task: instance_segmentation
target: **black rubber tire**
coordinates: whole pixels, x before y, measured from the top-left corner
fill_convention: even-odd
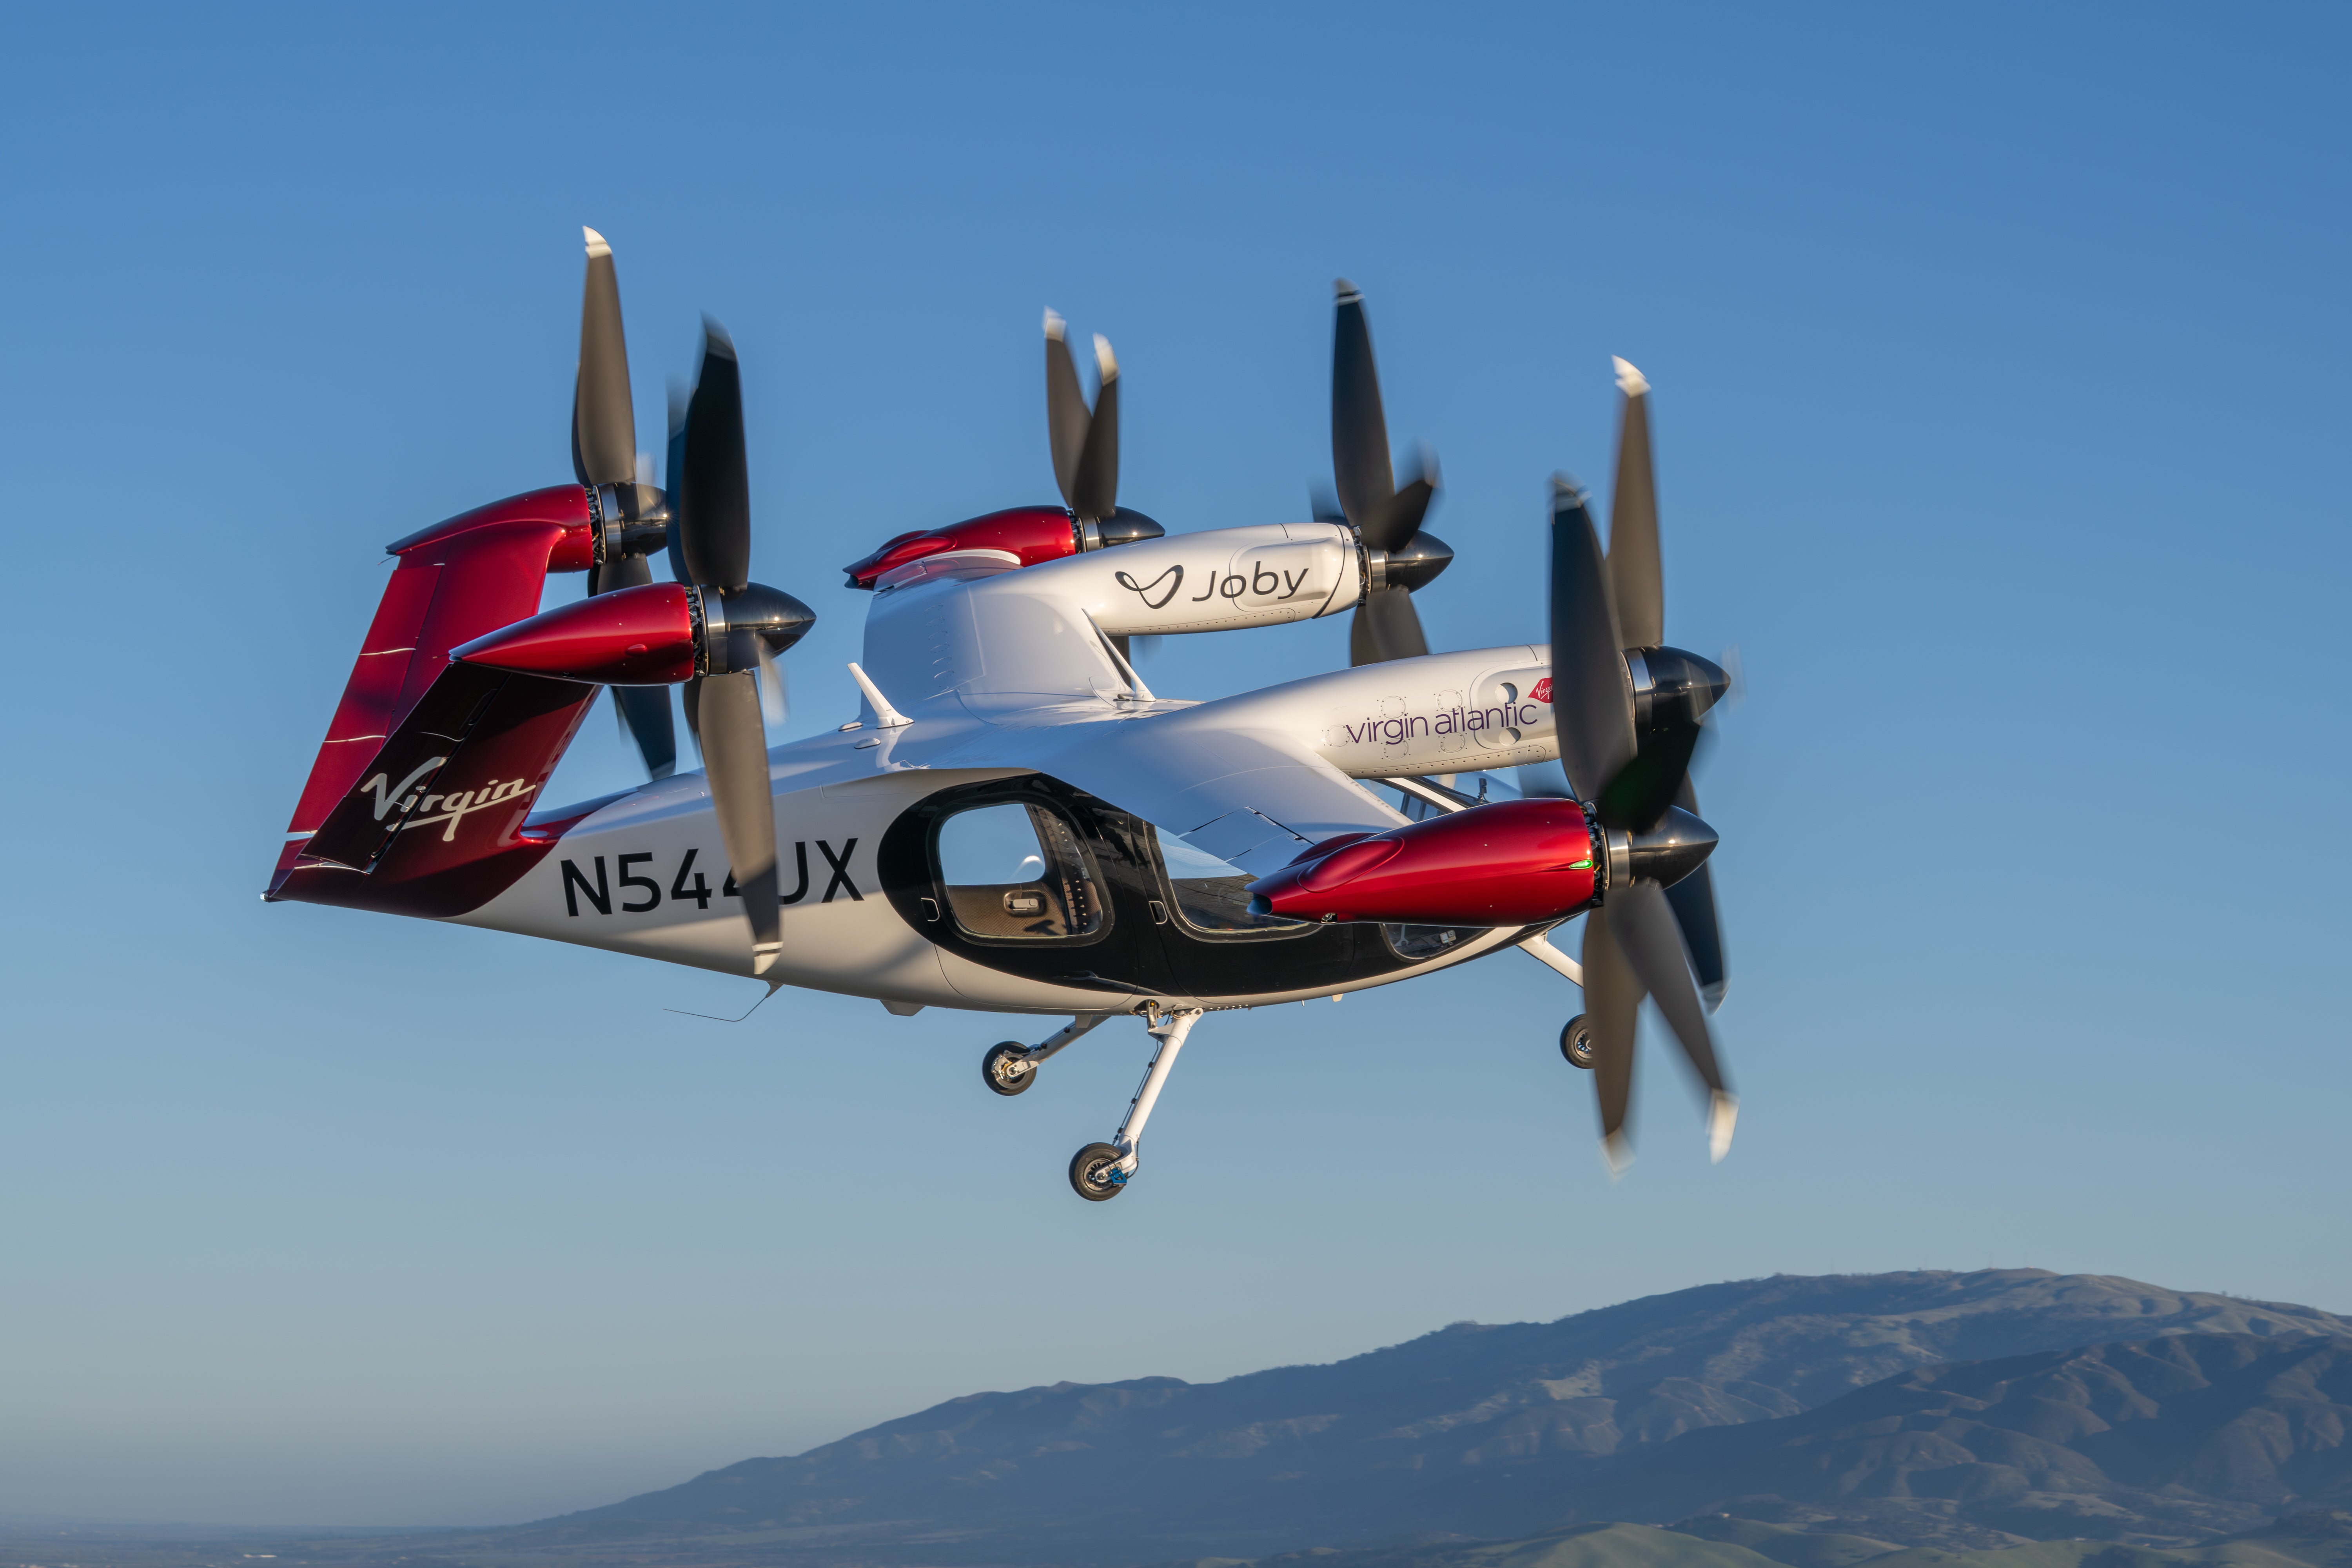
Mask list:
[[[1119,1149],[1108,1143],[1096,1142],[1083,1147],[1073,1158],[1069,1170],[1070,1184],[1078,1195],[1091,1202],[1108,1201],[1124,1190],[1124,1184],[1100,1179],[1103,1172],[1122,1158]]]
[[[1560,1032],[1559,1045],[1562,1057],[1572,1066],[1588,1071],[1597,1065],[1597,1054],[1585,1015],[1580,1014],[1570,1018]]]
[[[982,1066],[983,1081],[992,1092],[1008,1097],[1024,1093],[1037,1080],[1038,1069],[1033,1067],[1030,1070],[1015,1075],[1004,1075],[1000,1071],[1008,1058],[1024,1055],[1028,1047],[1020,1041],[1004,1041],[990,1048],[984,1056]]]

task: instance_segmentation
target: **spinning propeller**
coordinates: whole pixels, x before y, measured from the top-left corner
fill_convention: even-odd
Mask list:
[[[589,569],[589,595],[649,584],[654,579],[646,553],[666,544],[666,510],[660,491],[636,484],[635,428],[615,270],[610,246],[594,229],[584,229],[587,257],[572,439],[574,477],[595,497],[601,524],[596,563]],[[622,728],[635,742],[651,778],[665,778],[676,769],[677,743],[667,690],[659,687],[612,687],[611,693]]]
[[[1109,341],[1097,333],[1092,338],[1099,382],[1096,403],[1089,412],[1068,345],[1065,319],[1048,308],[1044,316],[1047,412],[1053,467],[1062,499],[1081,530],[1083,550],[1161,536],[1160,526],[1148,517],[1117,505],[1119,433],[1118,406],[1119,369]]]
[[[1706,858],[1717,838],[1699,816],[1687,770],[1703,731],[1703,717],[1729,687],[1724,670],[1700,657],[1663,645],[1664,605],[1645,381],[1629,363],[1617,360],[1618,384],[1625,397],[1609,549],[1605,558],[1584,495],[1570,480],[1554,481],[1550,600],[1553,709],[1567,781],[1607,835],[1611,865],[1604,900],[1586,917],[1582,960],[1591,1059],[1596,1074],[1605,1150],[1613,1166],[1631,1157],[1624,1126],[1631,1091],[1636,1017],[1644,995],[1654,1002],[1710,1094],[1709,1136],[1716,1159],[1728,1150],[1737,1106],[1724,1080],[1706,1017],[1726,984],[1721,937]]]
[[[1044,313],[1047,415],[1052,461],[1059,491],[1077,528],[1082,552],[1163,535],[1161,526],[1143,514],[1117,505],[1118,469],[1118,365],[1108,340],[1097,333],[1093,338],[1099,387],[1092,411],[1088,409],[1067,342],[1065,319],[1049,308]],[[1120,635],[1110,638],[1123,659],[1130,656],[1130,638]]]
[[[1449,546],[1420,528],[1440,486],[1434,455],[1422,451],[1402,489],[1396,485],[1362,293],[1345,279],[1336,281],[1337,306],[1333,357],[1331,429],[1338,515],[1318,497],[1318,521],[1344,521],[1355,530],[1365,551],[1366,584],[1350,626],[1350,666],[1425,655],[1429,650],[1411,595],[1440,574],[1454,557]]]
[[[668,537],[677,580],[696,590],[698,658],[696,678],[687,687],[687,714],[701,748],[715,815],[753,938],[753,973],[764,973],[782,948],[774,808],[759,678],[762,669],[774,678],[773,656],[794,643],[814,624],[814,613],[790,595],[750,581],[751,514],[739,362],[725,329],[706,316],[699,373],[672,432],[670,445],[671,507]]]

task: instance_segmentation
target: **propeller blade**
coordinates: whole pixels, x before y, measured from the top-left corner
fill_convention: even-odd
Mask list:
[[[677,482],[677,527],[691,583],[730,592],[748,582],[751,541],[749,489],[739,364],[733,344],[722,326],[706,316],[701,368],[687,411]]]
[[[1046,393],[1050,446],[1056,483],[1066,505],[1076,510],[1075,489],[1081,454],[1085,447],[1091,419],[1066,342],[1065,320],[1049,308],[1045,313]]]
[[[699,720],[699,701],[703,677],[688,679],[680,688],[681,704],[688,730],[699,757],[703,755]]]
[[[684,465],[685,430],[691,391],[681,379],[673,376],[667,383],[667,432],[663,471],[665,504],[669,516],[667,531],[667,548],[674,581],[689,585],[693,580],[687,568],[678,523],[680,475]]]
[[[699,730],[709,784],[722,840],[740,894],[752,940],[752,973],[764,973],[782,948],[773,795],[755,674],[747,671],[706,677],[699,682]]]
[[[1313,520],[1318,522],[1346,523],[1347,519],[1335,493],[1328,486],[1313,482],[1309,488],[1310,510]]]
[[[1395,543],[1378,547],[1394,551],[1410,542],[1418,532],[1436,493],[1433,466],[1430,472],[1417,475],[1393,494],[1376,529],[1381,537],[1394,539]]]
[[[611,689],[621,727],[636,746],[651,780],[669,777],[676,771],[677,749],[675,724],[667,687],[615,687]]]
[[[1654,826],[1685,785],[1694,752],[1706,731],[1702,723],[1685,721],[1665,730],[1644,732],[1637,754],[1608,783],[1596,802],[1598,814],[1604,826],[1644,832]]]
[[[1552,505],[1550,613],[1552,704],[1563,765],[1579,799],[1592,799],[1635,758],[1632,693],[1599,540],[1584,496],[1570,480],[1555,478]]]
[[[790,702],[788,688],[781,663],[775,658],[763,639],[754,639],[761,713],[764,723],[771,728],[782,728],[789,720]]]
[[[1711,1013],[1720,1006],[1727,985],[1721,927],[1711,880],[1711,864],[1703,862],[1696,869],[1667,887],[1666,898],[1675,916],[1706,1010]],[[1696,816],[1700,816],[1694,788],[1686,774],[1675,803]]]
[[[1355,609],[1350,627],[1350,667],[1425,655],[1429,650],[1410,591],[1393,584],[1381,588]]]
[[[1118,366],[1108,340],[1098,334],[1093,339],[1100,380],[1099,389],[1066,500],[1075,514],[1082,520],[1098,521],[1110,516],[1116,507],[1118,469]]]
[[[1387,531],[1389,505],[1396,492],[1387,432],[1362,294],[1344,278],[1334,282],[1337,299],[1332,374],[1332,447],[1337,494],[1347,519],[1360,530],[1368,547],[1393,550],[1410,537],[1410,531],[1392,537]]]
[[[1605,1156],[1613,1172],[1622,1171],[1632,1160],[1630,1136],[1626,1130],[1633,1070],[1636,1023],[1644,988],[1615,939],[1609,918],[1616,905],[1594,909],[1586,918],[1581,956],[1586,1019],[1596,1055],[1594,1069]]]
[[[572,430],[574,476],[585,486],[632,482],[635,478],[635,437],[626,353],[615,272],[610,247],[596,230],[583,227],[587,255]]]
[[[1613,358],[1617,384],[1624,396],[1615,482],[1612,493],[1607,564],[1624,647],[1655,647],[1664,642],[1662,574],[1651,439],[1647,410],[1648,384],[1636,368],[1622,358]]]
[[[1706,1018],[1665,892],[1654,882],[1637,881],[1609,892],[1610,931],[1633,970],[1656,1004],[1696,1073],[1710,1092],[1710,1141],[1713,1158],[1719,1162],[1727,1151],[1736,1106],[1721,1073]]]

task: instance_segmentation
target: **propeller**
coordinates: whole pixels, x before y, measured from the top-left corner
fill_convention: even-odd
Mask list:
[[[791,595],[750,581],[751,514],[740,369],[735,348],[722,326],[706,317],[700,367],[694,388],[681,407],[674,397],[669,472],[672,501],[668,531],[674,571],[694,591],[701,632],[697,679],[688,686],[687,711],[699,745],[719,827],[752,937],[752,973],[764,973],[782,951],[774,811],[758,671],[814,626],[814,614]]]
[[[1350,625],[1350,666],[1422,656],[1430,650],[1410,595],[1439,575],[1454,556],[1450,548],[1420,527],[1441,485],[1434,454],[1420,447],[1402,487],[1396,485],[1363,294],[1344,278],[1334,282],[1337,300],[1333,353],[1331,430],[1336,495],[1315,497],[1318,521],[1344,521],[1355,530],[1365,553],[1366,588]]]
[[[1636,699],[1651,721],[1688,721],[1694,746],[1709,731],[1697,729],[1699,717],[1730,690],[1730,677],[1718,665],[1661,645],[1664,642],[1663,574],[1646,377],[1628,361],[1612,355],[1612,371],[1623,400],[1607,560],[1612,600],[1619,611],[1622,646],[1640,659],[1628,661],[1629,675],[1638,668]],[[1705,864],[1666,890],[1709,1013],[1720,1005],[1727,984],[1723,942],[1708,865]],[[1675,804],[1696,817],[1701,814],[1685,763]]]
[[[574,477],[597,498],[600,513],[608,508],[618,514],[600,534],[596,563],[589,568],[589,595],[649,584],[654,579],[646,550],[661,546],[664,537],[653,535],[649,525],[659,521],[657,494],[635,482],[635,430],[616,276],[610,245],[595,229],[583,227],[587,256],[572,436]],[[677,743],[666,687],[614,687],[610,689],[620,727],[635,742],[651,778],[666,778],[675,770]]]
[[[1067,343],[1065,319],[1048,308],[1044,319],[1049,434],[1055,479],[1066,505],[1080,520],[1098,522],[1115,512],[1118,464],[1118,365],[1108,339],[1097,333],[1093,342],[1099,380],[1096,405],[1089,412]]]
[[[1076,525],[1082,551],[1164,536],[1162,526],[1142,513],[1118,506],[1119,366],[1108,340],[1098,333],[1092,338],[1099,385],[1094,407],[1088,409],[1068,345],[1065,319],[1050,308],[1044,311],[1047,415],[1051,454],[1057,487]],[[1129,638],[1121,635],[1110,638],[1123,658],[1130,657]]]
[[[1614,1170],[1631,1159],[1625,1124],[1631,1096],[1636,1018],[1644,996],[1654,1001],[1709,1095],[1709,1141],[1716,1160],[1727,1152],[1738,1109],[1721,1069],[1706,1016],[1723,987],[1722,943],[1706,863],[1717,836],[1698,816],[1688,768],[1704,733],[1703,716],[1729,686],[1718,666],[1663,645],[1663,594],[1646,405],[1647,383],[1621,359],[1617,377],[1626,400],[1609,552],[1604,555],[1585,496],[1570,480],[1556,479],[1552,502],[1550,606],[1553,707],[1564,774],[1608,841],[1609,875],[1601,900],[1585,919],[1583,973],[1605,1153]]]

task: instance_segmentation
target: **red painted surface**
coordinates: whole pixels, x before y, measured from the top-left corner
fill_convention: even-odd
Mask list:
[[[1289,866],[1298,866],[1325,858],[1342,847],[1372,837],[1369,832],[1351,832],[1332,837],[1311,846],[1295,857]]]
[[[377,751],[446,667],[448,649],[536,613],[549,571],[585,569],[593,549],[587,492],[578,485],[564,485],[509,498],[413,533],[387,548],[398,560],[289,826],[289,837],[315,830],[354,784]],[[299,845],[289,842],[278,859],[281,872],[294,865]]]
[[[1003,550],[1018,556],[1024,567],[1078,553],[1076,528],[1070,514],[1060,508],[1030,507],[998,511],[933,531],[909,532],[896,536],[872,553],[845,568],[854,587],[871,589],[881,574],[929,555],[952,550],[985,548]]]
[[[506,670],[612,685],[662,685],[686,680],[694,675],[695,655],[691,599],[682,584],[658,583],[612,592],[557,607],[465,643],[451,651],[452,659]]]
[[[1575,802],[1529,799],[1479,806],[1358,839],[1319,858],[1297,862],[1253,884],[1250,891],[1266,898],[1275,913],[1302,919],[1494,926],[1538,923],[1561,918],[1591,903],[1596,878],[1592,836],[1580,807]]]
[[[586,570],[592,563],[594,541],[588,491],[579,484],[567,484],[519,494],[457,515],[413,532],[386,547],[387,553],[407,560],[417,559],[420,553],[436,557],[456,541],[484,530],[498,530],[518,522],[560,525],[565,532],[547,564],[546,571]]]
[[[467,912],[509,887],[541,859],[583,811],[526,826],[542,788],[597,695],[596,686],[458,663],[449,666],[332,807],[317,833],[290,850],[266,897],[441,919]]]
[[[1300,889],[1318,893],[1339,889],[1395,857],[1403,847],[1394,837],[1369,837],[1305,866],[1297,873]]]

